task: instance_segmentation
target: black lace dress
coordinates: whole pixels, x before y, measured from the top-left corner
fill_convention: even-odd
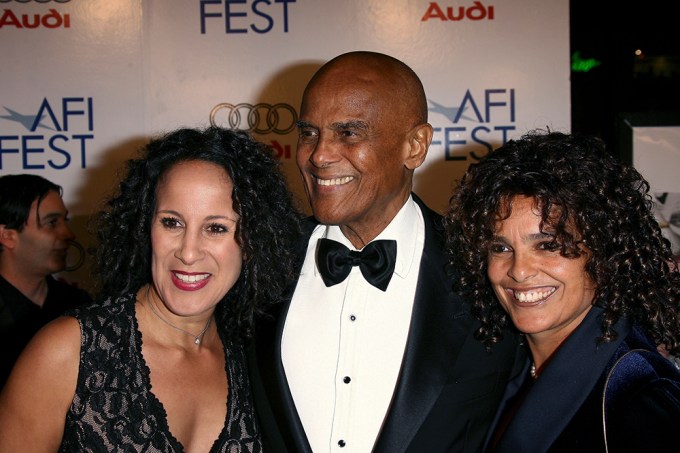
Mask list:
[[[78,319],[81,330],[81,353],[79,374],[75,396],[66,418],[64,433],[60,452],[183,452],[183,447],[169,430],[165,410],[160,402],[151,391],[150,371],[142,355],[142,341],[135,315],[135,296],[129,295],[117,300],[76,310],[68,313]],[[243,345],[238,340],[228,339],[220,332],[226,355],[226,373],[230,385],[227,406],[227,415],[223,429],[209,452],[262,452],[260,432],[254,412]]]

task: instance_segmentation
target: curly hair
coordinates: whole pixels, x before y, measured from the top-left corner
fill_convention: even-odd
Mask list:
[[[233,208],[240,218],[236,228],[236,239],[243,251],[244,260],[241,273],[235,285],[218,305],[216,315],[217,324],[227,333],[236,333],[247,337],[251,335],[254,317],[263,311],[266,305],[275,302],[293,277],[289,264],[293,256],[293,248],[301,229],[301,214],[296,210],[277,161],[268,147],[256,141],[246,133],[214,127],[203,129],[178,129],[153,140],[143,149],[139,157],[126,161],[126,172],[114,194],[91,222],[98,241],[95,257],[94,273],[98,278],[98,295],[102,299],[134,292],[151,281],[151,246],[150,231],[156,203],[156,188],[163,175],[177,163],[189,161],[206,161],[224,168],[233,183]]]
[[[514,196],[532,196],[541,214],[541,231],[550,230],[562,256],[572,258],[580,256],[584,247],[589,251],[584,269],[596,285],[594,304],[605,308],[599,341],[612,341],[617,335],[613,325],[622,317],[630,317],[641,325],[657,344],[676,354],[680,351],[680,274],[674,261],[669,241],[664,237],[653,214],[648,182],[633,168],[609,154],[603,142],[599,138],[535,130],[507,143],[469,167],[451,198],[445,220],[449,261],[462,274],[454,289],[472,300],[475,315],[482,323],[475,336],[489,348],[502,338],[501,331],[510,321],[491,288],[487,275],[487,256],[498,222],[510,216]]]

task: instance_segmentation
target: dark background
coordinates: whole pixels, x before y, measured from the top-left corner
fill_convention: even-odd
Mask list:
[[[632,113],[639,117],[680,117],[680,18],[670,10],[671,2],[655,0],[629,4],[604,0],[570,0],[570,41],[572,60],[575,52],[579,52],[581,59],[594,59],[602,63],[587,72],[571,72],[572,132],[598,135],[606,141],[612,152],[622,155],[617,143],[621,116]],[[639,56],[635,52],[639,49],[643,52]]]

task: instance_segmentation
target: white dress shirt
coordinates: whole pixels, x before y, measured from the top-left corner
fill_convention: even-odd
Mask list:
[[[328,452],[370,452],[374,445],[389,407],[399,374],[407,340],[424,241],[424,222],[419,206],[410,197],[392,221],[376,239],[393,239],[397,241],[396,269],[385,293],[366,282],[358,267],[353,267],[346,281],[326,288],[318,271],[315,259],[318,238],[326,237],[337,241],[355,250],[337,226],[318,225],[312,233],[298,283],[286,319],[282,340],[282,358],[287,379],[296,407],[312,449],[315,453]]]

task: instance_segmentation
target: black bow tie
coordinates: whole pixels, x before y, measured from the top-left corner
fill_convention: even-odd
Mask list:
[[[332,286],[341,282],[347,277],[351,270],[352,266],[359,266],[364,278],[372,285],[383,291],[386,290],[395,268],[397,244],[395,240],[379,240],[371,242],[360,251],[352,251],[342,244],[329,239],[321,238],[318,243],[317,258],[317,264],[324,283],[328,287]]]

